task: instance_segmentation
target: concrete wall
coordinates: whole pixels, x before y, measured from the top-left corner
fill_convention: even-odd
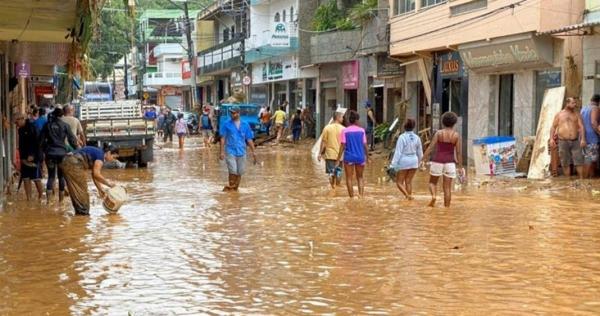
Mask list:
[[[593,36],[586,36],[583,40],[583,53],[584,57],[583,64],[583,80],[582,97],[585,104],[591,97],[594,93],[600,93],[600,80],[598,79],[586,78],[589,77],[595,76],[596,70],[596,61],[600,61],[600,35],[595,35]]]
[[[454,16],[450,16],[450,7],[469,2],[473,0],[457,0],[447,2],[443,4],[418,10],[414,12],[391,17],[390,22],[390,55],[410,55],[417,51],[428,51],[445,49],[459,44],[531,31],[546,31],[579,22],[584,5],[584,0],[530,0],[520,3],[520,0],[504,0],[488,1],[487,8],[473,11]],[[514,8],[500,9],[512,4],[516,4]],[[486,13],[491,14],[484,18],[476,19]],[[396,1],[390,0],[391,4]]]

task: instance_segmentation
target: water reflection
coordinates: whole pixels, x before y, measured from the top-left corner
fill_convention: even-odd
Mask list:
[[[106,315],[121,314],[281,314],[351,314],[386,315],[424,313],[445,314],[520,313],[597,314],[600,310],[600,263],[598,251],[600,215],[594,212],[598,201],[588,193],[565,186],[561,191],[519,189],[523,182],[506,188],[482,187],[455,195],[452,209],[427,209],[426,178],[422,173],[416,182],[417,201],[405,202],[392,184],[381,180],[380,165],[368,165],[366,199],[349,201],[344,188],[329,192],[322,166],[313,163],[305,150],[273,148],[259,148],[259,165],[250,166],[239,193],[220,192],[226,178],[225,164],[217,159],[217,150],[163,148],[157,152],[157,162],[147,170],[112,170],[107,176],[126,183],[132,199],[115,217],[106,215],[96,200],[90,218],[64,216],[64,210],[29,207],[20,202],[5,206],[0,213],[0,315],[44,314]]]

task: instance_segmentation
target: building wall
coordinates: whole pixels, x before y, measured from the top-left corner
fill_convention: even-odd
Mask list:
[[[600,80],[593,78],[596,74],[596,62],[600,60],[600,35],[595,35],[593,36],[586,36],[583,40],[583,76],[584,78],[583,83],[582,96],[584,104],[588,101],[594,93],[600,93]]]
[[[471,0],[458,0],[419,10],[415,13],[410,13],[391,17],[390,22],[390,55],[410,55],[416,51],[424,51],[439,50],[459,44],[531,31],[545,31],[576,23],[580,19],[583,8],[583,0],[518,0],[496,0],[487,2],[487,8],[473,11],[454,16],[450,16],[450,7],[470,2]],[[486,18],[476,19],[484,14],[490,14]],[[501,9],[515,3],[514,9],[510,8]],[[392,5],[397,1],[391,0]]]

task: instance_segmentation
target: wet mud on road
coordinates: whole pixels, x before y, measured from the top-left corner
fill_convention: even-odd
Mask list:
[[[454,195],[452,208],[427,208],[426,174],[420,172],[416,181],[416,201],[404,201],[393,184],[382,181],[382,162],[367,166],[366,198],[349,200],[344,186],[330,193],[322,166],[312,161],[306,148],[279,150],[269,146],[258,149],[259,164],[249,165],[239,193],[221,193],[227,175],[224,164],[218,160],[217,149],[189,148],[182,152],[168,146],[155,152],[157,160],[147,169],[107,170],[105,176],[127,186],[131,199],[117,215],[108,215],[96,199],[89,217],[72,217],[70,204],[48,206],[8,199],[0,212],[0,315],[144,315],[219,315],[230,314],[277,315],[329,314],[346,315],[390,315],[424,313],[445,315],[508,314],[540,313],[593,315],[600,313],[600,226],[599,197],[561,180],[551,185],[530,185],[521,180],[512,185],[474,185]],[[598,181],[590,185],[598,189]]]

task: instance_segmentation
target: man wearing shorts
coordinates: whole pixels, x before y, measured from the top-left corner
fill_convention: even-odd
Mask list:
[[[229,110],[232,119],[221,126],[219,132],[221,136],[220,143],[220,159],[225,161],[227,165],[229,176],[228,184],[224,187],[223,191],[237,191],[245,170],[246,160],[246,146],[250,147],[254,162],[256,165],[256,158],[255,149],[253,141],[254,136],[249,124],[240,120],[240,109],[236,106],[232,106]]]
[[[600,112],[598,105],[600,102],[600,95],[596,94],[590,99],[590,104],[583,107],[581,111],[581,115],[585,131],[586,146],[583,150],[584,162],[584,177],[589,178],[593,177],[594,175],[599,156],[598,148],[598,144],[600,141],[599,135],[600,131],[599,126]]]
[[[566,99],[566,105],[564,109],[555,116],[551,130],[550,137],[550,146],[554,147],[558,146],[560,160],[563,172],[568,178],[572,173],[570,168],[571,162],[575,166],[577,173],[582,180],[583,176],[583,170],[584,160],[582,151],[587,145],[585,135],[585,130],[580,113],[576,109],[576,99],[571,97]],[[558,143],[554,140],[558,138]]]
[[[31,182],[34,182],[38,193],[38,197],[41,201],[43,194],[43,189],[41,181],[41,165],[42,157],[41,148],[38,135],[37,130],[33,123],[26,119],[23,114],[16,114],[15,122],[18,128],[19,142],[19,152],[21,160],[21,178],[24,183],[26,195],[28,202],[31,198],[32,190]]]
[[[210,108],[207,106],[205,106],[200,121],[201,128],[201,132],[203,139],[205,148],[210,148],[210,140],[212,137],[212,132],[213,128],[212,123],[212,116],[210,112]]]
[[[273,119],[275,124],[277,137],[276,140],[277,144],[278,144],[283,135],[284,127],[285,122],[287,117],[285,110],[285,106],[283,104],[274,114],[272,119]]]
[[[341,144],[340,139],[342,131],[345,127],[342,125],[343,119],[343,113],[334,112],[333,122],[329,124],[323,129],[320,149],[318,159],[320,162],[325,157],[326,172],[330,179],[330,184],[333,189],[340,184],[342,172],[342,167],[336,167],[336,163],[339,153]]]

